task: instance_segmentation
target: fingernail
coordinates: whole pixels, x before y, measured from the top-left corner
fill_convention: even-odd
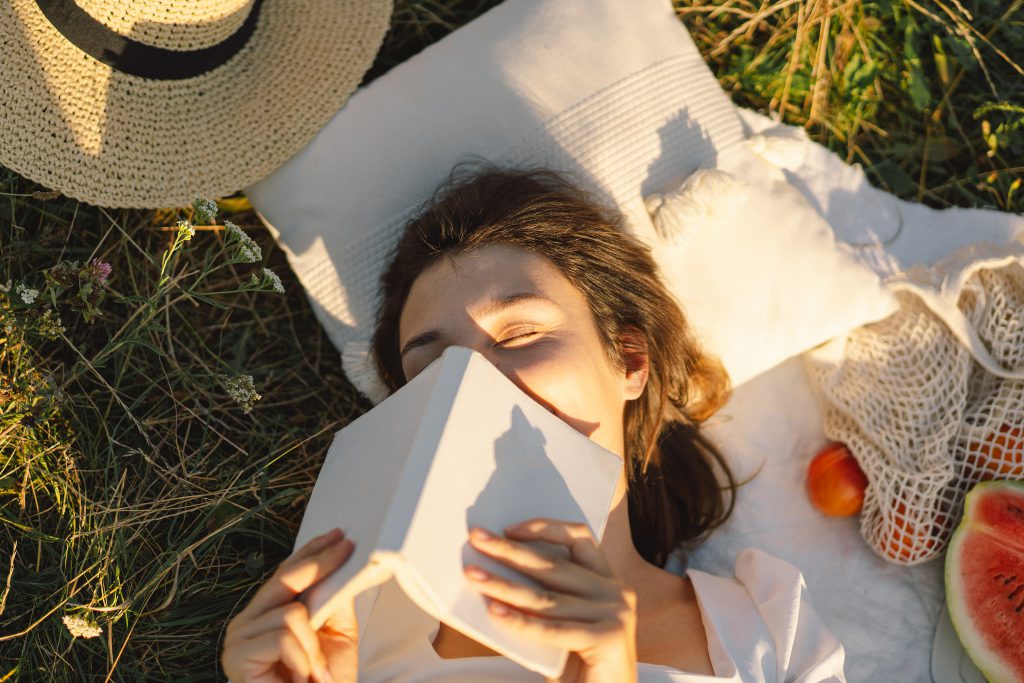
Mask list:
[[[466,574],[471,578],[477,580],[486,580],[489,576],[487,572],[480,568],[476,566],[471,565],[466,568]]]
[[[493,538],[493,535],[487,531],[479,527],[474,527],[470,532],[471,537],[477,540],[487,541]]]

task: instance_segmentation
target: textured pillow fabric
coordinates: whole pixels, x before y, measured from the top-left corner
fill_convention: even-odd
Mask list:
[[[734,106],[723,92],[667,0],[507,0],[357,92],[307,147],[264,180],[245,189],[247,195],[287,254],[332,342],[342,351],[349,377],[374,401],[381,397],[373,374],[365,365],[365,350],[375,322],[378,277],[404,223],[458,162],[472,156],[514,166],[546,166],[572,173],[576,181],[625,212],[631,232],[649,242],[654,234],[643,204],[643,195],[675,186],[694,169],[712,164],[720,153],[743,142],[743,128]]]
[[[885,317],[895,310],[897,302],[875,273],[836,242],[831,228],[798,191],[783,183],[751,184],[721,170],[701,170],[693,174],[674,192],[651,195],[645,200],[660,239],[654,251],[672,290],[706,349],[720,357],[735,387],[791,357],[858,326]]]
[[[981,242],[1003,245],[1024,239],[1024,216],[995,210],[956,208],[934,209],[925,205],[903,200],[870,185],[865,173],[858,164],[846,164],[837,154],[810,140],[802,128],[780,124],[751,110],[736,108],[748,139],[744,145],[732,148],[718,158],[716,166],[757,184],[768,175],[773,182],[780,178],[803,195],[831,226],[838,241],[850,246],[861,261],[871,266],[883,279],[917,265],[932,265],[965,246]],[[750,163],[751,156],[764,163]],[[741,163],[729,163],[734,155]]]

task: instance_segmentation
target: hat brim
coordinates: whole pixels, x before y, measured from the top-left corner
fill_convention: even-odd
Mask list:
[[[389,0],[264,0],[255,30],[243,48],[223,64],[199,76],[178,80],[154,80],[121,73],[81,52],[49,23],[34,0],[14,0],[0,4],[0,159],[0,163],[42,185],[91,204],[110,207],[145,208],[186,205],[196,196],[223,197],[266,176],[309,142],[346,101],[372,63],[389,26],[392,4]]]

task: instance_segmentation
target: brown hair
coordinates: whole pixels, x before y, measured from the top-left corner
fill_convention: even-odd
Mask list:
[[[629,334],[639,332],[647,342],[649,377],[642,395],[626,404],[624,415],[625,454],[630,522],[634,544],[643,558],[662,568],[671,552],[681,545],[698,541],[732,513],[736,483],[720,452],[700,433],[698,426],[724,402],[730,389],[727,374],[715,358],[702,353],[676,301],[666,288],[648,248],[623,230],[622,215],[603,206],[555,171],[544,170],[516,170],[462,164],[408,225],[381,280],[382,296],[373,348],[378,371],[391,392],[406,383],[399,352],[399,319],[414,280],[441,257],[451,257],[487,245],[499,243],[520,247],[548,258],[587,299],[607,354],[623,370]]]

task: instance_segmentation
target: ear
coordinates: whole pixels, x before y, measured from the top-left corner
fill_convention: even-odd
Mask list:
[[[644,335],[638,330],[632,328],[621,336],[621,348],[622,358],[626,367],[625,384],[625,400],[633,400],[641,396],[648,380],[649,372],[649,362],[647,341]]]

